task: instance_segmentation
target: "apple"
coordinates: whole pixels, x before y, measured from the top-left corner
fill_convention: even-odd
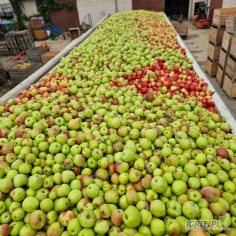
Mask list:
[[[112,213],[111,208],[108,204],[102,204],[100,207],[101,216],[104,218],[109,218],[110,217]]]
[[[69,200],[67,198],[63,197],[61,198],[57,198],[54,202],[54,208],[57,212],[61,212],[67,210],[69,206]]]
[[[11,216],[14,221],[18,221],[23,220],[23,219],[25,215],[25,212],[21,207],[17,207],[19,208],[14,209],[11,214]]]
[[[134,228],[138,227],[141,222],[142,218],[141,214],[137,209],[136,207],[132,206],[127,206],[129,207],[125,210],[123,215],[122,218],[125,225],[130,228]]]
[[[52,236],[56,234],[57,235],[61,235],[63,233],[64,229],[62,225],[58,222],[53,222],[52,225],[51,223],[47,229],[47,234],[48,236]]]
[[[82,229],[82,227],[81,226],[78,218],[74,218],[70,220],[67,227],[67,232],[68,230],[69,235],[78,235],[79,233]]]
[[[37,231],[30,226],[29,224],[24,224],[26,225],[22,226],[19,232],[19,234],[20,236],[27,235],[32,236],[30,235],[34,236],[35,235]]]
[[[10,231],[11,231],[11,227],[7,224],[2,224],[0,227],[0,233],[2,236],[6,236],[9,235]]]
[[[150,229],[151,227],[151,233],[154,235],[164,235],[166,231],[165,226],[165,225],[164,221],[163,221],[159,219],[153,219],[151,222]]]
[[[166,191],[168,185],[167,182],[163,177],[160,176],[156,176],[152,178],[151,183],[151,187],[154,191],[158,193],[162,193]]]
[[[200,192],[194,189],[190,189],[189,191],[188,189],[188,198],[189,200],[194,202],[197,203],[201,200],[202,196]]]
[[[68,211],[64,211],[60,213],[59,218],[60,223],[64,226],[67,227],[69,222],[70,222],[70,220],[75,218],[75,216],[73,212],[74,211],[66,210]]]
[[[226,213],[226,209],[224,205],[220,202],[214,202],[210,204],[209,207],[210,210],[215,217],[224,216]]]
[[[217,202],[218,198],[218,194],[216,189],[212,187],[208,186],[210,187],[204,187],[201,191],[202,197],[204,198],[209,202]]]
[[[182,180],[175,180],[172,184],[172,190],[174,193],[174,194],[178,195],[178,196],[183,194],[187,192],[187,187],[186,183]]]
[[[39,204],[39,202],[37,198],[33,197],[27,197],[23,200],[22,205],[23,210],[29,213],[33,212],[34,211],[38,208]]]
[[[166,232],[170,235],[175,234],[180,235],[182,232],[182,227],[179,221],[175,219],[168,219],[166,222]]]
[[[175,200],[171,200],[167,202],[166,206],[167,210],[167,214],[171,217],[175,217],[175,218],[181,215],[182,213],[182,208],[181,204],[177,201]]]
[[[94,226],[94,225],[96,221],[95,215],[93,211],[89,210],[85,210],[81,212],[79,216],[79,221],[82,227],[83,226],[85,228],[89,228],[93,226]]]
[[[182,211],[183,209],[183,213],[187,218],[191,219],[194,219],[198,217],[199,213],[199,209],[198,205],[197,205],[192,201],[186,201],[183,205]]]
[[[86,188],[86,195],[87,193],[88,197],[93,198],[97,197],[99,193],[99,187],[97,185],[93,184],[89,184]]]
[[[97,220],[94,226],[94,230],[96,233],[101,235],[106,234],[109,230],[109,225],[107,221],[105,220],[99,220],[98,222]]]
[[[29,219],[29,223],[32,228],[37,230],[43,228],[46,223],[46,214],[41,210],[37,210],[33,212],[30,215]]]
[[[160,200],[153,200],[152,202],[151,200],[150,208],[150,212],[151,212],[153,216],[158,217],[164,217],[166,214],[166,207],[164,203]]]
[[[14,235],[19,235],[20,229],[23,227],[25,223],[22,221],[12,221],[10,225],[11,229],[10,231],[10,235],[16,236]]]

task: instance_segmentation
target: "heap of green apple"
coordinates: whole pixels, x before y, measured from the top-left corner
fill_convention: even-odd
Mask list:
[[[18,97],[0,105],[0,235],[41,236],[86,236],[101,235],[120,236],[179,235],[200,236],[209,235],[228,236],[236,235],[236,139],[224,117],[217,113],[206,83],[190,70],[192,61],[185,57],[185,50],[177,45],[175,31],[168,24],[162,14],[143,11],[134,11],[115,15],[106,20],[92,36],[63,59],[56,69],[26,90],[22,91]],[[213,227],[205,230],[187,228],[187,220],[201,220],[210,223],[221,218],[225,219]]]

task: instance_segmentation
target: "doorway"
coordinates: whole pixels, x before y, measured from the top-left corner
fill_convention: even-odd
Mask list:
[[[183,15],[184,18],[188,17],[189,5],[189,0],[166,0],[165,3],[165,14],[166,12],[167,16],[174,15]]]

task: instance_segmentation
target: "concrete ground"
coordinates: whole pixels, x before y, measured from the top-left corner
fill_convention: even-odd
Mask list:
[[[189,27],[188,36],[186,40],[184,40],[185,43],[187,47],[195,58],[203,70],[204,72],[204,68],[207,57],[208,51],[209,33],[209,29],[198,29],[198,28],[194,26],[189,21]],[[232,99],[232,101],[219,86],[218,82],[217,82],[215,77],[211,77],[205,73],[211,82],[214,88],[218,93],[224,102],[231,112],[235,119],[236,119],[236,100]]]
[[[50,47],[50,51],[61,51],[70,43],[70,39],[68,39],[64,40],[62,36],[60,36],[54,40],[48,39],[49,40],[39,41],[35,41],[35,43],[34,43],[36,47],[40,46],[42,43],[46,42]],[[11,80],[9,80],[4,84],[0,84],[0,98],[10,90],[16,86]],[[1,56],[0,58],[0,62],[4,64],[7,67],[13,66],[9,60],[12,56]],[[26,59],[26,57],[24,56],[22,57]]]

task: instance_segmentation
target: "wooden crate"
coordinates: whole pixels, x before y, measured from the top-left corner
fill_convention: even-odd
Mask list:
[[[46,53],[47,49],[46,51],[46,47],[34,47],[32,48],[27,50],[26,53],[27,56],[30,61],[37,62],[41,62],[42,64],[42,60],[41,55],[45,53]]]
[[[222,43],[222,48],[226,50],[227,53],[230,49],[231,44],[233,36],[234,35],[227,33],[225,30]]]
[[[223,89],[227,95],[231,98],[235,98],[236,96],[236,82],[233,78],[232,81],[226,74],[224,78]]]
[[[226,17],[226,31],[229,33],[231,33],[235,35],[236,33],[236,15],[234,15]]]
[[[230,51],[230,55],[232,55],[235,59],[236,57],[236,36],[234,36],[232,40]]]
[[[42,29],[40,28],[45,27],[45,22],[43,17],[34,17],[29,21],[29,25],[30,25],[32,29]]]
[[[205,70],[206,73],[211,76],[216,76],[217,72],[218,64],[216,61],[213,61],[209,58],[208,58],[206,63]]]
[[[208,48],[208,57],[213,60],[218,61],[219,59],[220,52],[221,48],[220,46],[214,46],[213,44],[209,43]]]
[[[47,38],[48,37],[46,29],[38,29],[40,30],[36,30],[32,31],[34,32],[34,38],[37,40],[42,40]]]
[[[222,49],[220,50],[219,59],[219,63],[222,68],[224,68],[226,66],[227,58],[227,53]]]
[[[81,36],[81,32],[80,28],[70,28],[69,31],[71,39],[72,40],[73,40]]]
[[[235,14],[236,14],[236,8],[218,8],[220,9],[215,9],[214,11],[212,24],[218,27],[222,27],[226,26],[226,18],[227,16],[231,16]]]
[[[230,56],[229,56],[227,61],[226,72],[226,73],[229,77],[230,78],[234,78],[232,77],[236,76],[236,63],[235,59]]]
[[[57,55],[59,52],[48,52],[46,53],[41,56],[42,57],[42,61],[44,65],[45,64]]]
[[[223,67],[222,69],[220,65],[219,65],[217,70],[216,79],[220,87],[222,87],[223,83],[224,75],[225,75]]]
[[[221,45],[223,40],[224,31],[226,30],[222,29],[217,29],[217,28],[212,26],[210,29],[209,36],[209,41],[215,45]]]
[[[32,62],[29,67],[22,69],[14,69],[15,64],[10,70],[9,68],[9,73],[11,80],[14,84],[17,84],[21,82],[33,73],[36,65],[34,62]],[[23,63],[19,63],[17,64],[21,64]]]

